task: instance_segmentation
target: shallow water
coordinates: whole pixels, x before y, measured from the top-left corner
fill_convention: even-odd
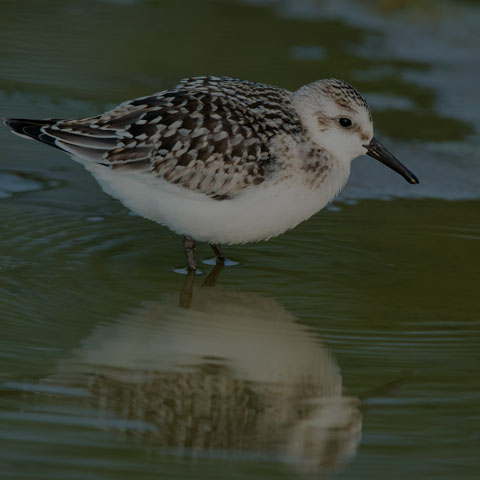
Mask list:
[[[222,74],[272,83],[293,89],[318,77],[335,76],[350,81],[362,91],[373,106],[377,135],[420,177],[421,185],[413,186],[367,157],[354,161],[350,184],[330,207],[292,231],[269,242],[225,249],[239,264],[222,270],[215,286],[202,286],[213,267],[202,263],[203,274],[195,279],[191,299],[186,278],[172,271],[185,265],[179,237],[135,215],[104,194],[86,172],[59,152],[0,131],[0,479],[205,478],[402,478],[475,479],[479,475],[480,331],[478,290],[480,185],[478,83],[478,26],[480,7],[475,1],[218,1],[69,1],[35,2],[3,2],[0,23],[0,109],[2,116],[71,117],[96,114],[123,100],[166,88],[182,77],[200,74]],[[211,259],[209,248],[200,245],[198,258]]]

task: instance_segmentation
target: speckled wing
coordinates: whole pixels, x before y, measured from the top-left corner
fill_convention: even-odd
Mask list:
[[[291,106],[289,92],[276,87],[223,77],[198,77],[183,80],[173,89],[123,103],[114,109],[99,116],[77,120],[53,121],[36,127],[38,131],[35,138],[58,147],[84,160],[97,162],[113,169],[156,175],[167,181],[218,199],[229,198],[248,186],[261,184],[269,172],[269,168],[275,160],[269,148],[271,138],[280,133],[297,134],[300,124]],[[31,131],[25,135],[33,136]]]
[[[168,181],[219,199],[231,197],[246,187],[262,183],[275,159],[270,150],[270,139],[289,125],[284,121],[292,117],[290,109],[290,94],[279,88],[226,78],[201,77],[183,80],[174,91],[167,92],[163,100],[162,120],[157,124],[161,134],[154,157],[153,169]]]

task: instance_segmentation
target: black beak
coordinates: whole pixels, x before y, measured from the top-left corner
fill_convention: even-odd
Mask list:
[[[374,137],[368,145],[363,145],[367,150],[366,154],[376,159],[401,175],[411,184],[418,184],[419,181],[415,175],[410,171],[391,153]]]

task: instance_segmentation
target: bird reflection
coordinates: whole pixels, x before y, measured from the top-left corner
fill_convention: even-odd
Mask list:
[[[310,470],[316,470],[341,464],[355,452],[361,432],[361,416],[358,398],[342,395],[342,380],[339,369],[333,357],[321,342],[296,321],[295,317],[275,300],[258,295],[214,286],[221,269],[218,265],[212,271],[203,287],[193,289],[193,276],[188,276],[180,296],[165,296],[159,301],[147,302],[114,324],[98,326],[69,360],[62,363],[54,376],[57,381],[61,380],[88,388],[90,408],[149,425],[147,429],[135,433],[152,437],[156,445],[177,449],[184,456],[200,456],[204,453],[222,452],[264,454]]]

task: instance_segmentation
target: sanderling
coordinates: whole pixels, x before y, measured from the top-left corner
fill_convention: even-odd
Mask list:
[[[37,120],[8,118],[4,121],[15,132],[51,145],[66,152],[93,174],[105,192],[121,201],[127,208],[184,236],[184,247],[189,269],[196,270],[194,252],[195,240],[209,242],[218,260],[225,260],[219,244],[239,244],[269,239],[291,229],[320,210],[335,197],[348,180],[351,160],[365,153],[393,169],[414,185],[418,179],[404,166],[374,137],[371,111],[365,99],[349,84],[336,79],[318,80],[293,92],[278,87],[225,77],[209,77],[184,78],[175,88],[125,102],[100,116],[70,120],[51,119]]]

